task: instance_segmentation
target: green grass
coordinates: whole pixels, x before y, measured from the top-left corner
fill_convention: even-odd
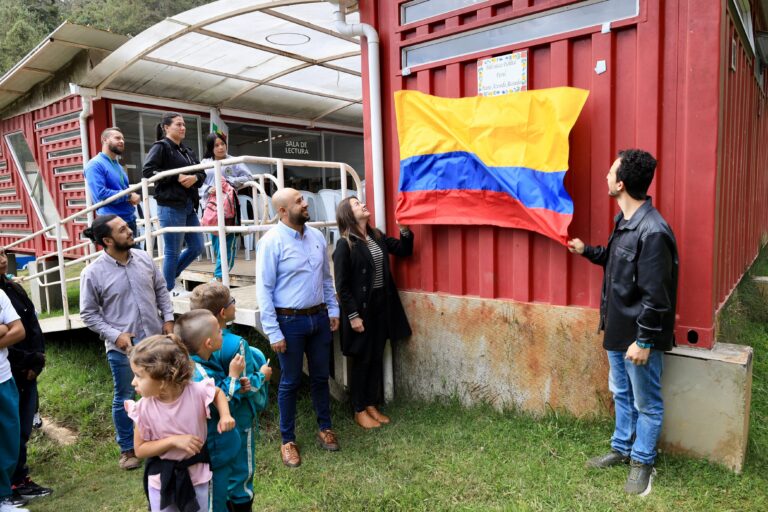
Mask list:
[[[79,313],[79,281],[67,282],[67,297],[70,315]],[[82,263],[67,268],[65,272],[66,278],[78,277],[86,265]],[[59,316],[63,315],[63,309],[60,308],[49,311],[43,311],[38,314],[40,319]],[[50,297],[60,296],[60,286],[52,286],[48,288]],[[29,281],[25,281],[21,284],[31,297],[31,287]],[[49,281],[58,281],[60,277],[58,273],[48,274]],[[29,270],[20,270],[17,277],[25,277],[29,275]],[[41,294],[44,294],[44,288],[41,288]]]
[[[333,420],[343,448],[339,453],[326,453],[314,445],[315,424],[306,386],[302,389],[297,420],[297,440],[302,449],[303,466],[291,471],[280,463],[276,405],[273,399],[261,422],[261,439],[257,449],[256,510],[331,511],[392,510],[439,511],[447,510],[596,511],[768,511],[768,302],[747,278],[730,299],[721,318],[719,340],[749,345],[755,348],[750,439],[746,464],[741,476],[715,464],[662,453],[657,462],[658,474],[652,495],[643,499],[625,496],[622,490],[627,468],[585,471],[583,460],[606,449],[612,426],[611,418],[581,420],[555,413],[539,420],[520,413],[500,413],[484,405],[467,409],[452,401],[431,404],[398,400],[386,409],[394,423],[374,432],[363,432],[352,424],[347,405],[333,403]],[[118,451],[113,439],[110,413],[111,381],[102,343],[89,337],[79,340],[49,342],[49,365],[41,377],[42,411],[81,433],[78,442],[68,449],[57,446],[38,433],[30,444],[33,478],[56,489],[55,495],[31,504],[32,511],[146,511],[139,472],[125,473],[116,468]],[[768,254],[762,253],[757,266],[766,265]]]

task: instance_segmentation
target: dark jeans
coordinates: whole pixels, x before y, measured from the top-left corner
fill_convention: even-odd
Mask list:
[[[19,455],[16,469],[11,479],[12,485],[18,485],[22,484],[28,475],[27,458],[27,444],[31,436],[33,419],[37,409],[38,397],[37,380],[28,380],[20,374],[15,380],[19,395],[20,442]]]
[[[318,427],[322,430],[331,428],[329,387],[328,382],[330,370],[331,336],[329,317],[327,311],[322,311],[312,315],[277,315],[277,319],[286,341],[287,351],[278,355],[281,367],[281,376],[278,391],[278,403],[280,414],[280,429],[283,443],[295,441],[295,424],[297,392],[301,382],[303,359],[305,352],[307,357],[310,381],[310,394],[317,418]]]

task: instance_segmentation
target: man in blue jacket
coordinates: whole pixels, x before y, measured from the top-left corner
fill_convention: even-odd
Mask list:
[[[104,130],[101,135],[102,151],[88,162],[84,172],[87,185],[91,193],[93,204],[98,203],[128,188],[129,184],[128,176],[116,158],[123,153],[125,146],[124,137],[120,129],[116,127],[111,127]],[[134,206],[140,202],[140,195],[134,192],[96,210],[99,215],[114,214],[122,218],[132,230],[134,237],[138,236]]]

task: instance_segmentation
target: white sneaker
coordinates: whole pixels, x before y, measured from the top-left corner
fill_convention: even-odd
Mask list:
[[[172,297],[183,297],[188,295],[192,292],[187,291],[184,286],[178,279],[174,287],[170,292]]]
[[[0,512],[30,512],[29,509],[23,508],[19,506],[15,506],[9,503],[6,499],[0,502]]]

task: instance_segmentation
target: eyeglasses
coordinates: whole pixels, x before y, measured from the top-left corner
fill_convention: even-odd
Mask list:
[[[232,306],[232,305],[236,304],[236,300],[235,297],[231,297],[226,307]]]

